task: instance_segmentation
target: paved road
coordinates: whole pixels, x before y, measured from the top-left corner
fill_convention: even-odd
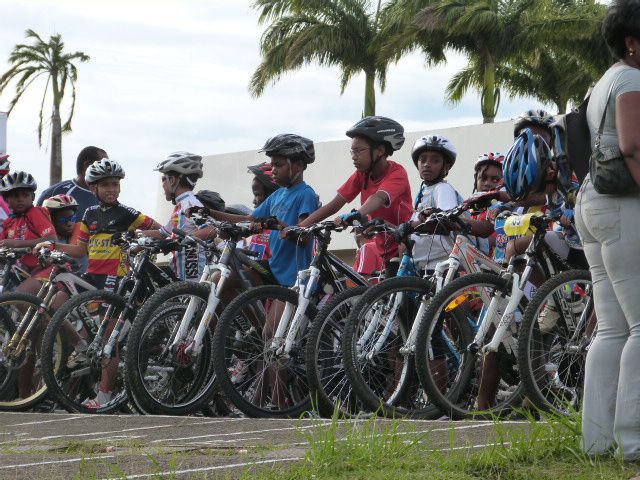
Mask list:
[[[297,420],[148,416],[101,416],[64,414],[0,413],[0,479],[25,479],[44,478],[48,480],[96,478],[149,478],[172,474],[181,478],[215,478],[218,474],[228,476],[240,475],[248,469],[266,468],[304,458],[309,436],[330,422],[325,420]],[[455,448],[481,448],[494,441],[494,425],[489,422],[401,421],[398,430],[409,438],[418,438],[438,449],[452,449],[451,439],[455,437]],[[507,422],[510,429],[525,429],[527,423]],[[389,421],[377,420],[375,424],[383,428]],[[344,435],[345,424],[341,424],[339,435]]]

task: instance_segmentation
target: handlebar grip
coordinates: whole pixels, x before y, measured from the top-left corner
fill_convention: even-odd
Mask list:
[[[189,236],[187,232],[186,232],[182,229],[175,227],[173,228],[172,229],[172,233],[173,233],[182,238],[188,237]]]

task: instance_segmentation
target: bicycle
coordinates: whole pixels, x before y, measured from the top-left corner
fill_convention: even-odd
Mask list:
[[[237,273],[244,291],[254,287],[247,271],[256,272],[264,283],[273,282],[270,272],[261,264],[252,258],[256,256],[255,252],[237,248],[239,241],[246,236],[253,234],[248,223],[237,224],[207,220],[209,224],[213,225],[229,237],[220,251],[214,242],[202,242],[178,230],[173,232],[190,241],[199,242],[209,254],[209,260],[199,282],[175,282],[152,295],[137,315],[130,336],[125,366],[127,386],[139,406],[144,412],[176,415],[191,413],[203,407],[215,393],[217,386],[213,365],[213,328],[223,307],[221,296],[227,289],[226,285],[233,272]],[[179,307],[172,315],[154,313],[166,305],[175,305]],[[213,275],[219,272],[219,280],[215,284]],[[272,220],[264,219],[265,226],[269,226]],[[194,216],[198,224],[203,219]]]
[[[287,417],[296,416],[310,408],[311,400],[307,375],[309,368],[317,368],[305,363],[307,329],[312,320],[318,318],[315,300],[319,297],[324,297],[326,302],[330,296],[347,289],[347,279],[357,285],[367,286],[367,281],[328,250],[332,232],[344,230],[330,221],[304,228],[290,227],[290,235],[300,238],[312,237],[318,240],[317,250],[308,269],[299,270],[294,286],[290,288],[272,285],[255,288],[242,294],[229,304],[221,316],[214,335],[214,365],[219,382],[226,396],[239,410],[252,417]],[[318,393],[323,384],[319,382],[314,393]]]
[[[134,239],[132,233],[127,231],[117,242],[122,244],[124,249],[131,251],[140,250],[132,260],[129,272],[121,279],[115,292],[95,289],[71,298],[55,313],[45,332],[43,344],[43,375],[52,397],[69,412],[108,413],[125,406],[129,400],[124,384],[123,371],[123,356],[120,352],[125,348],[127,336],[136,311],[149,295],[161,287],[171,283],[176,279],[152,262],[153,255],[172,251],[181,247],[179,243],[172,240],[156,240],[148,238]],[[63,359],[62,364],[58,369],[52,361],[56,338],[61,337],[71,321],[80,326],[76,328],[88,343],[86,350],[78,351],[75,344]],[[115,383],[111,400],[97,407],[85,404],[89,400],[95,398],[101,381]]]
[[[574,413],[580,410],[583,397],[584,375],[586,356],[596,332],[596,323],[592,292],[591,272],[584,270],[569,270],[553,277],[545,282],[537,291],[525,310],[518,340],[518,367],[526,396],[538,409],[564,414]]]
[[[369,289],[354,307],[345,325],[343,359],[349,381],[358,397],[369,411],[378,411],[387,416],[409,416],[423,418],[437,418],[440,412],[430,402],[424,391],[415,381],[415,361],[416,339],[419,322],[433,294],[439,291],[462,271],[469,273],[483,271],[497,274],[501,267],[483,253],[465,235],[457,235],[451,254],[447,260],[438,264],[433,274],[425,277],[418,276],[411,254],[411,245],[409,244],[396,277],[388,279]],[[450,362],[460,362],[472,334],[470,326],[466,320],[456,318],[456,329],[442,333],[443,350],[450,356]],[[469,204],[463,204],[451,210],[432,214],[426,219],[425,224],[456,223],[461,215],[469,209]],[[395,233],[400,238],[406,240],[411,230]]]
[[[3,266],[0,272],[0,294],[6,291],[12,290],[25,280],[30,277],[30,273],[19,265],[18,259],[31,252],[31,248],[0,248],[0,262]]]
[[[431,401],[446,415],[453,419],[470,418],[492,418],[506,414],[522,397],[522,387],[517,367],[517,342],[519,331],[518,326],[527,304],[526,291],[530,285],[529,280],[534,269],[540,268],[547,279],[561,271],[569,270],[570,266],[553,252],[544,240],[547,225],[556,218],[542,215],[527,214],[522,216],[513,215],[507,218],[505,229],[509,235],[533,232],[532,239],[525,253],[525,268],[521,275],[515,271],[517,259],[512,257],[507,267],[498,274],[475,273],[455,279],[434,296],[419,323],[416,338],[416,363],[419,379]],[[446,329],[455,317],[467,318],[476,332],[457,368],[447,372],[447,376],[432,370],[431,364],[441,351],[437,338],[440,330]]]
[[[92,285],[71,272],[70,262],[74,259],[63,253],[44,249],[37,255],[42,266],[52,265],[49,278],[44,280],[36,296],[17,292],[3,293],[0,297],[0,410],[26,410],[41,402],[47,396],[47,387],[42,377],[42,366],[44,359],[42,348],[42,331],[51,318],[51,306],[57,293],[62,289],[70,296],[78,295],[82,291],[96,289]],[[54,369],[60,369],[60,359],[66,347],[61,336],[56,336],[52,341],[49,361]]]

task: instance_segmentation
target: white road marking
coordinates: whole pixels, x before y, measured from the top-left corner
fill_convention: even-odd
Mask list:
[[[83,418],[85,416],[72,416],[70,417],[62,418],[51,420],[47,420],[28,422],[7,425],[7,427],[17,427],[21,426],[45,424],[46,423],[61,422],[79,419]]]
[[[299,427],[292,427],[273,429],[268,429],[248,431],[240,431],[228,433],[223,433],[211,434],[187,437],[181,437],[177,438],[175,437],[163,439],[152,440],[151,443],[158,443],[168,441],[187,440],[191,440],[200,438],[204,438],[224,436],[239,435],[271,432],[275,431],[300,430],[314,428],[330,424],[330,422],[326,423]]]
[[[111,431],[92,432],[86,433],[79,433],[59,435],[55,435],[22,439],[20,440],[39,441],[48,440],[60,438],[73,437],[82,437],[104,435],[108,435],[122,433],[130,431],[135,431],[156,429],[173,427],[176,425],[158,425],[156,426],[142,427]],[[1,443],[8,443],[6,442],[0,442]]]
[[[241,463],[197,468],[181,470],[169,471],[154,473],[149,473],[133,475],[127,475],[126,478],[131,479],[155,477],[171,476],[172,479],[174,476],[188,474],[218,470],[233,468],[247,467],[264,464],[271,464],[281,462],[285,462],[298,461],[303,459],[303,457],[289,457],[291,458],[286,458],[266,460]],[[121,480],[122,477],[112,477],[104,480]]]
[[[55,464],[59,464],[79,462],[86,460],[86,461],[102,459],[110,458],[114,458],[114,455],[101,455],[103,456],[87,457],[82,457],[62,460],[48,461],[20,464],[6,465],[0,466],[0,469],[6,469],[26,467],[46,465]]]

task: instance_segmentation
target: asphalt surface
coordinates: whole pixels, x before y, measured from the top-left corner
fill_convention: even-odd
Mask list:
[[[0,413],[0,479],[45,479],[49,480],[147,478],[235,478],[253,470],[278,467],[284,463],[303,460],[310,436],[328,424],[328,420],[293,420],[193,417],[88,415],[53,413]],[[495,441],[494,423],[489,422],[407,421],[399,421],[398,431],[412,439],[417,438],[439,450],[483,448]],[[528,424],[519,422],[505,422],[508,429],[526,429]],[[382,429],[390,421],[376,419],[376,425]],[[344,436],[345,426],[342,421],[337,435]]]

